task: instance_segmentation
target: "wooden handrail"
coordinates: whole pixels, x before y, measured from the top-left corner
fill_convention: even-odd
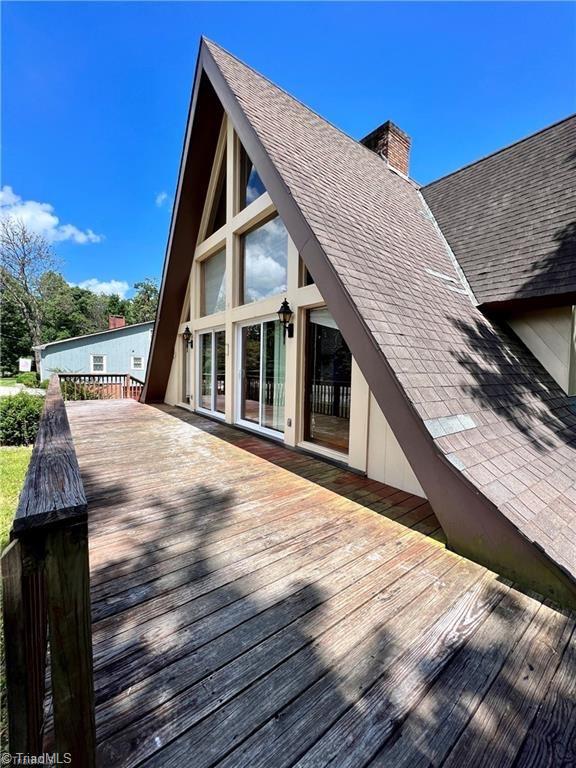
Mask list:
[[[139,399],[145,382],[127,373],[58,373],[60,381],[65,384],[63,392],[64,399],[122,399],[126,398]]]
[[[44,527],[52,523],[60,523],[86,517],[87,505],[65,406],[60,390],[59,376],[54,374],[50,381],[36,439],[12,528],[11,537],[38,527]]]
[[[73,765],[91,767],[95,766],[95,730],[88,550],[87,504],[64,403],[60,391],[59,378],[56,373],[51,379],[37,437],[11,533],[12,542],[2,555],[4,623],[10,752],[37,755],[43,753],[43,741],[46,657],[49,636],[55,749],[60,755],[69,754]]]

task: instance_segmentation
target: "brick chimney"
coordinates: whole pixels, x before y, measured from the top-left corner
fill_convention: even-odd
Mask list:
[[[387,121],[382,125],[363,138],[360,143],[386,159],[390,166],[406,176],[409,176],[409,158],[411,142],[410,137],[391,121]]]
[[[126,323],[124,316],[114,315],[109,315],[109,330],[121,328],[125,327]]]

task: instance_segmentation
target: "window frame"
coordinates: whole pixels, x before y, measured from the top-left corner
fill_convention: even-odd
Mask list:
[[[198,269],[197,269],[199,288],[198,317],[201,318],[209,317],[226,311],[227,303],[228,299],[227,294],[228,283],[227,282],[227,271],[228,265],[226,247],[226,243],[224,242],[204,256],[198,262]],[[224,294],[224,304],[223,308],[212,312],[206,312],[205,301],[206,297],[205,284],[205,268],[207,263],[212,259],[222,254],[224,257],[224,272],[223,276]]]
[[[131,368],[132,370],[143,371],[144,369],[144,356],[142,355],[132,355],[131,358]],[[137,359],[141,361],[141,366],[136,366],[135,364],[135,360]]]
[[[107,374],[107,355],[100,353],[90,353],[90,369],[92,374]],[[94,370],[94,357],[102,357],[102,370]]]

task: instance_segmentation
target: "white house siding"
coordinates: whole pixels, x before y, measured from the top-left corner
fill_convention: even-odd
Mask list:
[[[531,311],[508,318],[507,322],[512,329],[567,394],[576,394],[576,383],[574,373],[576,362],[574,318],[574,307],[563,307]]]

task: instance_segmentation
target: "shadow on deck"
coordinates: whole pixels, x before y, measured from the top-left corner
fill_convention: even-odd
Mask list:
[[[292,766],[478,766],[573,765],[576,735],[574,614],[555,610],[536,596],[525,595],[489,571],[444,549],[437,520],[426,501],[185,411],[127,401],[68,403],[68,412],[89,504],[90,546],[98,751],[100,765],[277,768]]]

